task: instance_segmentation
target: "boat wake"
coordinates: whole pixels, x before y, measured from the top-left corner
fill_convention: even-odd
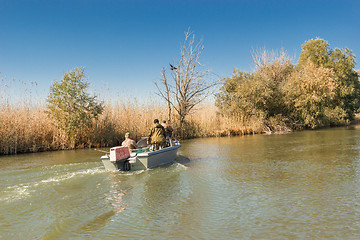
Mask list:
[[[113,171],[110,172],[114,172],[125,176],[131,176],[140,174],[146,171],[150,170],[151,169],[147,169],[145,170],[141,170],[131,171],[127,171],[125,172],[117,170]],[[105,172],[109,172],[108,170]]]
[[[69,179],[71,179],[75,177],[98,174],[99,173],[103,173],[106,171],[101,167],[97,167],[92,169],[88,169],[80,170],[75,172],[71,172],[66,174],[61,174],[58,176],[45,179],[40,182],[44,183],[55,182],[60,182],[65,181]]]
[[[68,164],[66,165],[57,165],[49,167],[44,167],[36,169],[37,170],[32,169],[31,175],[27,176],[28,182],[15,184],[7,183],[8,186],[5,186],[5,188],[0,188],[2,193],[0,197],[0,202],[10,202],[24,199],[30,197],[35,192],[48,187],[55,184],[60,184],[71,180],[93,175],[97,174],[101,174],[106,172],[104,168],[100,166],[84,169],[76,169],[71,172],[71,168],[77,168],[81,167],[84,168],[84,164]],[[14,175],[18,174],[15,171],[13,174]]]
[[[183,167],[187,167],[185,165],[189,164],[191,162],[189,158],[185,156],[181,155],[177,155],[174,161],[174,163],[176,163],[185,166]]]

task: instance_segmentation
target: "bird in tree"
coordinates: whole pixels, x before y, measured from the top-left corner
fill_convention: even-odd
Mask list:
[[[178,68],[174,67],[171,63],[170,66],[171,71],[172,70],[176,70]]]

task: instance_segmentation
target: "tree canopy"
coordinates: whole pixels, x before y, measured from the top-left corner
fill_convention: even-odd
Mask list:
[[[103,104],[96,101],[96,96],[92,96],[87,92],[89,84],[86,78],[83,68],[77,68],[67,73],[65,73],[63,79],[59,82],[55,81],[50,88],[47,100],[47,115],[56,121],[55,122],[60,129],[63,130],[67,138],[75,144],[79,137],[79,133],[85,129],[90,127],[93,119],[96,119],[103,110]]]
[[[286,125],[291,128],[314,128],[347,124],[354,118],[360,107],[360,95],[359,74],[354,70],[355,64],[355,57],[349,49],[331,49],[328,43],[322,39],[313,39],[305,42],[301,48],[301,53],[298,65],[293,65],[288,57],[282,53],[277,56],[270,58],[266,51],[253,57],[257,68],[255,72],[246,73],[236,70],[232,76],[223,80],[223,84],[217,97],[217,105],[221,113],[229,117],[256,118],[263,123],[264,128],[276,129],[276,125]]]

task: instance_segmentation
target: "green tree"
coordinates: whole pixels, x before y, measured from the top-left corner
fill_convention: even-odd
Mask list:
[[[251,118],[255,118],[263,124],[264,128],[273,130],[278,123],[282,124],[287,112],[286,106],[284,104],[284,95],[282,91],[282,86],[292,72],[293,68],[290,60],[283,51],[278,54],[264,50],[262,52],[254,54],[253,59],[258,69],[253,73],[247,73],[235,70],[232,77],[223,80],[223,85],[217,95],[217,99],[216,104],[220,111],[227,116],[233,117],[237,120],[241,119],[246,121]]]
[[[216,105],[222,114],[227,116],[232,117],[236,120],[240,119],[244,116],[248,116],[252,115],[252,110],[255,107],[249,101],[247,106],[246,96],[241,96],[244,94],[239,93],[239,89],[244,89],[244,93],[249,92],[245,89],[249,88],[250,83],[252,78],[252,74],[243,72],[237,69],[234,69],[233,75],[230,77],[222,79],[222,87],[221,85],[220,90],[216,95]]]
[[[312,62],[317,66],[327,66],[327,65],[329,61],[329,56],[331,51],[329,47],[329,45],[325,40],[321,39],[314,39],[316,40],[310,39],[312,40],[305,41],[305,42],[301,47],[301,54],[299,58],[299,65],[307,64],[305,63],[310,60]]]
[[[307,63],[302,65],[296,69],[284,86],[283,91],[285,94],[285,103],[290,112],[289,116],[292,123],[300,124],[305,127],[314,129],[315,128],[332,125],[344,124],[344,116],[347,114],[341,108],[334,103],[339,85],[337,78],[333,70],[325,67],[317,66],[309,60]]]
[[[95,96],[91,96],[86,92],[89,84],[86,78],[83,68],[77,68],[65,74],[61,82],[55,81],[50,88],[47,100],[47,113],[50,118],[54,119],[57,125],[65,134],[66,141],[69,141],[71,148],[76,147],[82,135],[91,127],[93,119],[96,119],[102,113],[104,108],[102,103],[98,103]]]
[[[346,48],[342,49],[334,48],[336,49],[330,49],[329,45],[324,39],[307,40],[302,46],[302,52],[299,59],[298,67],[301,68],[307,65],[307,62],[311,62],[322,71],[321,68],[327,68],[332,70],[335,74],[337,83],[336,96],[333,100],[333,104],[342,109],[346,114],[343,118],[347,121],[353,120],[360,107],[360,87],[357,73],[354,69],[355,65],[355,57],[350,50]]]

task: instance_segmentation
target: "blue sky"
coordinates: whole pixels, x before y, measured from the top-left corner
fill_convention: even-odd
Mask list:
[[[36,81],[40,90],[40,96],[45,98],[51,84],[56,79],[60,81],[64,73],[76,67],[83,66],[93,89],[98,92],[110,90],[119,93],[120,97],[134,96],[140,100],[156,91],[154,84],[161,76],[161,67],[168,67],[169,62],[176,62],[179,58],[180,48],[184,38],[184,32],[190,27],[197,39],[203,38],[205,48],[200,61],[221,77],[231,76],[233,69],[238,68],[244,71],[254,70],[251,55],[252,49],[264,48],[278,50],[283,48],[297,60],[303,43],[307,40],[318,37],[327,40],[332,48],[338,47],[351,49],[359,62],[360,52],[360,1],[356,0],[314,0],[310,1],[274,0],[221,0],[164,1],[147,0],[118,1],[112,0],[0,0],[0,71],[2,77],[13,78],[26,82]],[[358,62],[356,68],[360,69]]]

